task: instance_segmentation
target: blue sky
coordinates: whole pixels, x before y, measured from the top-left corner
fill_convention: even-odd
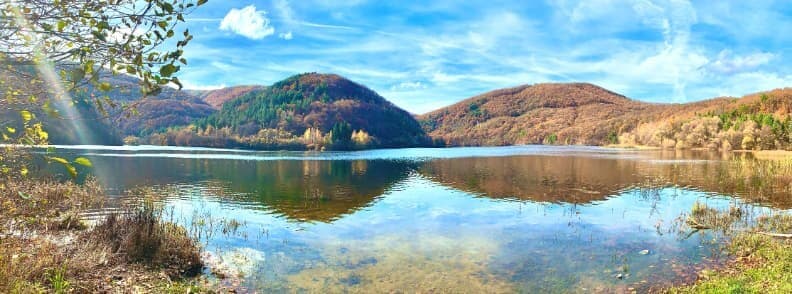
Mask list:
[[[270,84],[297,73],[308,72],[336,73],[368,86],[399,106],[415,113],[423,113],[493,89],[545,82],[590,82],[636,99],[653,102],[684,102],[723,96],[735,96],[792,85],[792,5],[787,1],[685,1],[679,0],[499,1],[440,1],[306,0],[225,1],[213,0],[188,17],[187,25],[196,37],[186,50],[189,64],[179,75],[186,87],[204,89],[246,84]]]

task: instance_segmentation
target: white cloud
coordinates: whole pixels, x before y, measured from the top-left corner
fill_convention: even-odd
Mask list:
[[[406,90],[424,89],[427,88],[427,85],[419,81],[416,81],[412,82],[403,82],[396,85],[391,86],[391,91]]]
[[[448,0],[404,7],[419,12],[441,11],[455,17],[431,19],[431,27],[422,21],[417,24],[388,14],[371,16],[369,9],[346,8],[315,11],[324,7],[317,0],[305,1],[272,0],[271,10],[266,16],[277,22],[273,37],[289,40],[289,33],[300,35],[288,42],[259,42],[241,47],[208,46],[186,51],[192,65],[211,64],[212,74],[183,73],[193,81],[208,84],[218,83],[217,74],[221,73],[228,84],[270,83],[299,72],[329,72],[338,73],[378,91],[398,105],[419,113],[497,88],[544,82],[591,82],[634,98],[657,102],[683,102],[725,95],[737,96],[766,89],[792,85],[792,70],[781,65],[789,63],[790,56],[784,53],[784,44],[789,44],[790,34],[772,34],[792,27],[792,22],[770,6],[750,1],[742,3],[672,0],[569,0],[551,1],[552,10],[527,13],[519,4],[494,6],[470,2],[452,6]],[[278,58],[261,58],[259,51]],[[226,64],[210,63],[214,59],[222,60]],[[234,69],[222,70],[232,64]],[[534,13],[545,14],[537,18]]]
[[[211,61],[210,64],[214,67],[219,69],[223,71],[230,71],[238,69],[236,66],[230,65],[230,64],[218,61]]]
[[[740,56],[732,56],[732,53],[728,50],[723,50],[718,55],[717,59],[708,64],[706,67],[709,71],[728,75],[752,70],[767,63],[775,57],[775,55],[771,53],[757,53]]]
[[[182,80],[183,88],[189,90],[214,90],[223,88],[227,87],[226,84],[208,85],[201,84],[197,84],[184,80]]]
[[[269,19],[265,17],[267,11],[257,11],[255,5],[250,5],[239,10],[235,8],[229,11],[220,23],[220,29],[223,30],[230,31],[254,40],[261,39],[274,33],[274,29],[270,24]]]
[[[293,39],[293,35],[291,31],[287,31],[289,32],[279,34],[279,38],[286,40],[290,40]]]
[[[284,22],[291,23],[295,22],[294,12],[289,4],[286,0],[277,0],[273,2],[273,5],[275,9],[283,20]]]

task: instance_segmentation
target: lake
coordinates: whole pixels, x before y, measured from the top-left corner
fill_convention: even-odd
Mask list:
[[[560,147],[532,146],[428,149],[402,149],[347,152],[260,152],[218,149],[141,146],[132,147],[58,146],[53,151],[64,156],[86,156],[93,162],[92,172],[113,197],[108,208],[87,213],[88,217],[103,214],[124,203],[135,201],[135,187],[150,187],[169,211],[171,219],[184,225],[203,242],[209,267],[206,273],[224,273],[232,278],[224,281],[246,290],[297,292],[433,292],[600,292],[641,291],[694,280],[697,269],[726,261],[716,232],[687,232],[680,229],[681,214],[688,213],[696,201],[723,208],[738,204],[749,213],[788,210],[792,205],[788,192],[756,175],[740,175],[737,181],[730,171],[734,162],[755,160],[748,154],[739,155],[688,151],[643,151],[589,147]],[[43,170],[59,172],[55,165]]]

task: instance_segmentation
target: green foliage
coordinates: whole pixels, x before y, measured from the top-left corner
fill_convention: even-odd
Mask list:
[[[83,157],[79,157],[70,162],[66,159],[60,157],[48,156],[47,159],[51,162],[57,163],[62,165],[66,169],[68,173],[72,178],[76,178],[77,174],[77,169],[74,165],[79,165],[87,167],[92,167],[92,164],[89,159]]]
[[[619,142],[619,137],[617,132],[612,130],[608,133],[606,139],[609,143],[610,144],[618,144]]]
[[[61,294],[68,293],[71,285],[65,278],[66,267],[62,267],[60,268],[51,270],[48,275],[48,279],[54,293]]]
[[[4,99],[0,100],[0,128],[3,132],[0,143],[34,145],[46,145],[50,139],[74,136],[67,131],[102,137],[104,131],[82,125],[81,119],[92,119],[96,117],[82,117],[88,110],[107,116],[107,110],[118,106],[113,101],[91,95],[80,95],[78,90],[88,86],[101,91],[112,91],[112,85],[101,80],[102,76],[121,74],[131,75],[139,79],[142,95],[154,95],[162,91],[163,86],[171,83],[181,88],[181,83],[174,75],[186,61],[183,56],[185,47],[194,37],[186,30],[177,35],[175,28],[185,21],[184,16],[206,1],[178,0],[153,0],[141,1],[131,0],[109,1],[77,0],[73,1],[42,0],[38,1],[3,1],[0,5],[0,16],[4,20],[0,30],[0,75],[4,76],[0,84],[0,91]],[[14,162],[7,156],[1,156],[0,161],[3,170],[24,168],[24,164]],[[69,129],[62,126],[65,122],[75,127]],[[47,117],[60,119],[56,124]],[[16,111],[18,116],[8,115]],[[75,169],[66,167],[70,173]]]
[[[545,144],[552,145],[556,143],[558,139],[557,134],[551,134],[545,138],[544,141]]]
[[[663,124],[647,124],[647,128],[639,128],[622,136],[628,144],[636,144],[680,149],[689,148],[702,148],[728,150],[742,149],[747,150],[792,150],[792,125],[790,116],[788,112],[789,107],[785,92],[773,92],[761,95],[761,101],[747,102],[752,100],[742,100],[738,105],[716,111],[708,111],[690,119],[670,121]]]
[[[792,289],[792,271],[788,270],[792,267],[792,245],[782,240],[775,240],[771,237],[749,233],[742,233],[730,240],[730,251],[734,254],[740,256],[741,260],[750,260],[744,264],[737,264],[731,272],[718,272],[706,271],[702,273],[703,278],[692,286],[670,289],[670,293],[790,293]]]
[[[299,146],[276,144],[259,144],[261,138],[258,133],[265,130],[274,130],[286,133],[295,138],[302,136],[307,129],[318,129],[322,134],[332,133],[335,138],[330,138],[328,147],[346,149],[351,148],[351,135],[353,130],[364,130],[375,139],[368,147],[397,147],[429,145],[429,141],[420,125],[411,114],[393,105],[373,91],[337,75],[307,73],[290,77],[269,87],[249,92],[239,97],[224,103],[221,110],[205,118],[196,120],[193,124],[196,130],[219,129],[229,128],[234,141],[226,144],[246,145],[250,148],[291,148]],[[341,122],[348,124],[342,130],[338,129]],[[228,145],[216,147],[232,147]],[[303,144],[295,140],[296,144]]]
[[[353,130],[349,123],[345,122],[340,122],[335,124],[331,130],[331,140],[334,145],[339,149],[349,149],[352,144],[352,134]]]

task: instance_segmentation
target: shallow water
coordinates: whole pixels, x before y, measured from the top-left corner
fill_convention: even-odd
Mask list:
[[[310,292],[389,292],[393,291],[494,292],[604,292],[651,288],[691,280],[697,267],[723,261],[716,236],[707,233],[679,234],[676,224],[680,215],[689,211],[696,201],[719,207],[740,204],[752,212],[789,209],[792,199],[784,192],[764,194],[762,198],[752,197],[750,185],[733,185],[727,175],[732,155],[689,152],[636,151],[587,147],[556,147],[532,146],[430,149],[401,149],[352,152],[260,152],[214,149],[166,147],[142,147],[58,146],[55,153],[90,157],[94,165],[93,172],[117,200],[131,201],[128,190],[141,186],[152,186],[172,212],[172,218],[199,233],[209,254],[210,266],[242,277],[242,288],[275,291]],[[766,185],[759,180],[751,185]]]

